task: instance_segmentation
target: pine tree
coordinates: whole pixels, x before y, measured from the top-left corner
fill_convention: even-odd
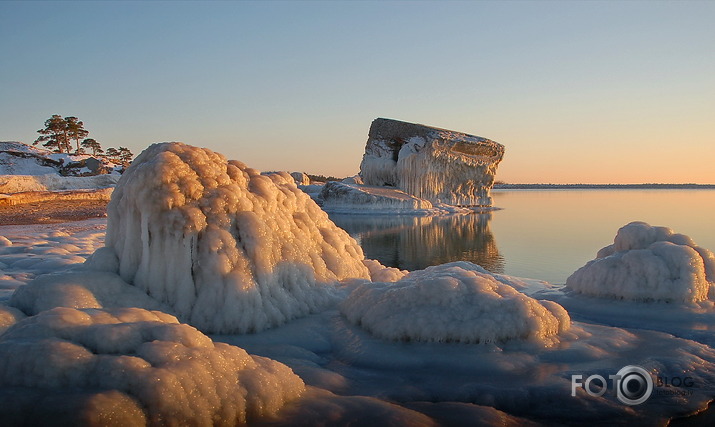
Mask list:
[[[32,144],[36,145],[41,142],[45,142],[44,146],[50,148],[54,148],[54,151],[60,153],[69,152],[70,147],[67,121],[57,114],[55,114],[45,121],[45,128],[36,131],[42,135]]]
[[[104,153],[104,151],[101,147],[101,144],[94,139],[90,138],[89,138],[82,140],[81,146],[92,151],[92,155],[95,156]]]
[[[118,162],[119,154],[119,153],[116,148],[111,147],[107,149],[105,154],[107,158],[111,161],[116,162]]]
[[[118,152],[119,159],[123,166],[128,166],[131,162],[133,158],[133,153],[127,148],[123,147],[119,147]]]
[[[77,118],[73,116],[69,116],[64,119],[67,124],[67,128],[68,140],[75,140],[76,144],[77,151],[78,155],[80,151],[80,139],[84,138],[90,133],[84,129],[84,123]]]

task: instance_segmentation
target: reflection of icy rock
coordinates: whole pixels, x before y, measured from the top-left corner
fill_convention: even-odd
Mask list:
[[[619,229],[613,244],[603,248],[598,252],[597,257],[575,272],[567,280],[566,286],[579,293],[595,296],[641,301],[672,301],[690,303],[698,302],[715,297],[715,257],[711,251],[696,245],[690,237],[675,233],[668,227],[654,227],[642,222],[633,222]]]
[[[367,283],[356,288],[341,305],[341,311],[352,322],[360,325],[373,334],[385,339],[448,342],[492,342],[513,339],[529,339],[544,341],[570,327],[570,319],[566,311],[558,304],[551,301],[538,301],[499,281],[479,266],[465,262],[456,262],[411,272],[395,283]]]
[[[365,186],[331,181],[324,185],[320,195],[323,201],[323,209],[333,212],[340,212],[353,213],[357,211],[382,212],[416,211],[432,209],[432,205],[429,201],[412,196],[402,191],[383,187]]]
[[[258,331],[317,310],[333,299],[333,282],[351,277],[368,278],[368,271],[362,262],[363,254],[357,243],[328,219],[327,215],[304,193],[297,188],[292,177],[283,172],[265,176],[237,161],[227,161],[221,154],[179,143],[164,143],[151,146],[139,156],[121,178],[108,207],[109,214],[106,245],[114,250],[119,261],[119,273],[124,280],[145,290],[149,295],[171,306],[179,317],[206,332],[224,333]]]
[[[0,337],[0,359],[3,365],[0,374],[3,402],[0,406],[0,417],[6,425],[210,425],[215,421],[227,425],[237,425],[260,416],[274,414],[289,400],[298,397],[305,389],[304,383],[286,366],[270,359],[249,355],[241,348],[213,341],[189,325],[179,324],[173,316],[164,313],[134,308],[80,310],[68,308],[56,308],[19,321]]]
[[[500,144],[484,138],[421,125],[380,118],[373,121],[360,169],[360,175],[366,185],[393,186],[419,198],[452,205],[474,205],[487,206],[491,205],[490,193],[497,167],[504,154],[504,147]]]
[[[504,273],[504,258],[500,253],[490,227],[491,213],[474,214],[464,215],[424,216],[395,215],[387,217],[382,217],[363,215],[339,215],[331,214],[331,219],[339,226],[359,241],[366,257],[378,260],[383,264],[411,271],[454,261],[468,261],[481,266],[493,273]]]

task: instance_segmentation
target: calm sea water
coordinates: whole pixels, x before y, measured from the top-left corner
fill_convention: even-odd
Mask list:
[[[618,228],[632,221],[645,221],[652,225],[668,226],[678,232],[689,235],[701,246],[715,250],[715,190],[674,190],[598,189],[580,190],[556,189],[552,190],[498,190],[492,192],[495,207],[502,208],[491,213],[440,217],[432,217],[345,215],[330,215],[335,223],[346,230],[359,241],[367,257],[377,259],[385,265],[411,270],[452,261],[463,260],[474,262],[493,272],[540,279],[555,283],[564,283],[569,275],[595,256],[598,249],[612,243]]]

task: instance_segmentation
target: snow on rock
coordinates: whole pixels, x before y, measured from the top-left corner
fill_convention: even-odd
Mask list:
[[[350,177],[345,178],[340,182],[347,184],[357,184],[361,185],[365,183],[363,182],[362,178],[359,175],[355,175]]]
[[[102,425],[119,420],[119,425],[236,425],[275,413],[288,401],[299,397],[305,388],[303,381],[286,366],[270,359],[250,355],[241,348],[222,343],[216,343],[191,326],[179,323],[172,315],[135,308],[113,309],[88,309],[56,308],[16,322],[0,338],[0,387],[3,403],[0,407],[0,418],[8,425],[36,425],[46,423],[54,425]]]
[[[220,333],[241,333],[259,331],[315,311],[336,299],[334,283],[346,278],[369,278],[361,248],[348,234],[333,224],[325,213],[303,192],[298,189],[292,177],[284,172],[266,176],[238,161],[227,161],[221,154],[179,143],[163,143],[153,145],[140,154],[120,179],[109,204],[106,246],[112,248],[118,259],[118,272],[124,280],[144,290],[153,297],[171,306],[179,317],[205,332]]]
[[[639,301],[659,301],[692,304],[715,298],[715,257],[712,252],[695,244],[691,238],[682,234],[675,233],[670,228],[651,226],[643,222],[632,222],[619,229],[613,244],[599,250],[596,259],[590,261],[567,278],[566,287],[578,293],[593,296]]]
[[[433,205],[429,201],[412,196],[398,189],[374,186],[366,186],[330,181],[324,185],[320,194],[323,209],[330,212],[346,213],[365,212],[371,213],[390,212],[403,212],[417,213],[421,211],[426,212],[432,209]]]
[[[421,199],[426,199],[434,203],[442,203],[452,205],[491,206],[490,192],[498,165],[504,154],[503,145],[481,137],[415,124],[388,119],[379,118],[373,121],[369,133],[369,137],[360,167],[360,175],[365,185],[382,186],[393,186]]]
[[[117,166],[104,157],[95,158],[88,155],[65,153],[54,153],[45,149],[41,149],[27,145],[21,142],[9,141],[0,141],[0,175],[41,175],[52,174],[66,176],[93,175],[114,173]]]
[[[529,339],[539,342],[549,343],[554,336],[570,327],[569,314],[558,304],[551,301],[538,301],[519,292],[512,287],[503,283],[479,266],[466,262],[454,262],[411,272],[395,283],[365,283],[356,288],[341,305],[341,311],[349,321],[359,325],[378,337],[393,340],[482,343],[521,339]]]

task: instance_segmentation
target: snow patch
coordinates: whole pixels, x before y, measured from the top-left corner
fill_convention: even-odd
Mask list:
[[[367,283],[356,288],[341,305],[341,312],[352,322],[361,326],[378,337],[394,340],[477,343],[486,343],[518,339],[529,339],[539,342],[548,343],[559,333],[570,328],[569,314],[558,304],[551,301],[538,301],[501,282],[481,267],[465,262],[456,262],[411,272],[395,283]]]
[[[0,193],[14,193],[34,191],[57,191],[87,189],[97,189],[113,187],[119,181],[119,176],[111,174],[80,177],[69,177],[56,174],[45,174],[43,175],[0,175]]]

